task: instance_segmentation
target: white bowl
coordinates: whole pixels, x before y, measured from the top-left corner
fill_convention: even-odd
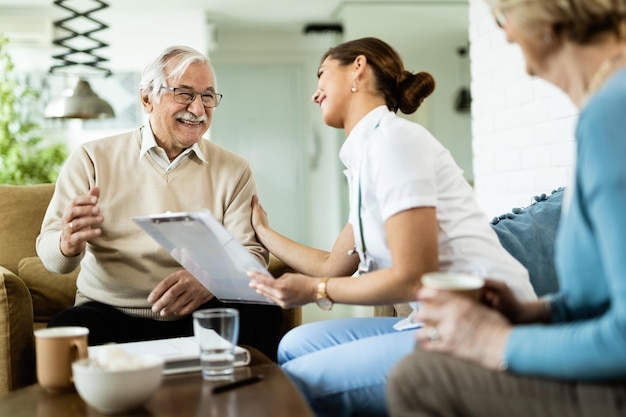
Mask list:
[[[113,369],[101,366],[97,360],[88,358],[79,360],[72,364],[74,383],[78,393],[84,401],[103,414],[115,414],[139,408],[158,390],[163,378],[163,358],[153,355],[139,355],[135,358],[135,367],[131,369]]]

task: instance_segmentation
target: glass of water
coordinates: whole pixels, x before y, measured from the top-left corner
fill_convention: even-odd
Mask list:
[[[199,310],[193,313],[194,333],[200,348],[200,355],[203,378],[207,380],[212,380],[229,379],[233,373],[234,369],[235,354],[234,350],[238,342],[239,326],[239,314],[238,310],[230,308],[213,308],[209,309]]]

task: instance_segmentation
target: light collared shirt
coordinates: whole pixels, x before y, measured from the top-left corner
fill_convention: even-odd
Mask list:
[[[148,130],[145,126],[141,128],[142,136],[142,141],[139,159],[143,158],[144,154],[148,153],[157,163],[162,169],[168,172],[174,169],[193,151],[199,159],[206,163],[206,159],[202,153],[197,143],[193,144],[191,147],[187,148],[172,161],[170,161],[165,150],[158,145],[155,137],[149,123],[148,124]]]
[[[349,221],[353,229],[356,246],[361,262],[365,262],[364,247],[368,258],[374,265],[373,270],[392,267],[392,258],[385,224],[389,218],[403,211],[420,207],[435,207],[438,227],[439,269],[443,271],[463,271],[477,274],[506,282],[519,300],[532,300],[536,297],[526,269],[503,248],[484,213],[476,203],[473,192],[450,153],[430,132],[420,125],[397,116],[383,105],[372,110],[356,124],[342,146],[339,156],[346,168],[350,203]],[[361,224],[365,245],[361,240]]]

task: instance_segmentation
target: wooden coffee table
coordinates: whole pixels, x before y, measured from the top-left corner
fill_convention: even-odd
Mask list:
[[[210,389],[221,382],[204,381],[199,372],[165,376],[161,387],[143,408],[128,413],[116,414],[117,417],[168,417],[203,416],[235,417],[239,416],[306,417],[314,417],[304,398],[277,365],[255,350],[249,348],[252,354],[251,365],[244,367],[236,368],[234,379],[239,379],[258,374],[265,375],[261,381],[226,392],[215,394]],[[9,393],[0,397],[0,416],[15,417],[94,417],[103,415],[85,403],[75,391],[63,393],[49,393],[39,385],[35,384]]]

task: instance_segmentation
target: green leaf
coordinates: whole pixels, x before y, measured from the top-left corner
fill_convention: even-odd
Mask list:
[[[63,144],[44,145],[45,141],[41,134],[41,128],[38,122],[34,119],[31,111],[40,96],[40,92],[18,81],[13,72],[14,66],[8,51],[9,39],[0,32],[0,184],[30,184],[54,182],[68,154],[67,147]]]

